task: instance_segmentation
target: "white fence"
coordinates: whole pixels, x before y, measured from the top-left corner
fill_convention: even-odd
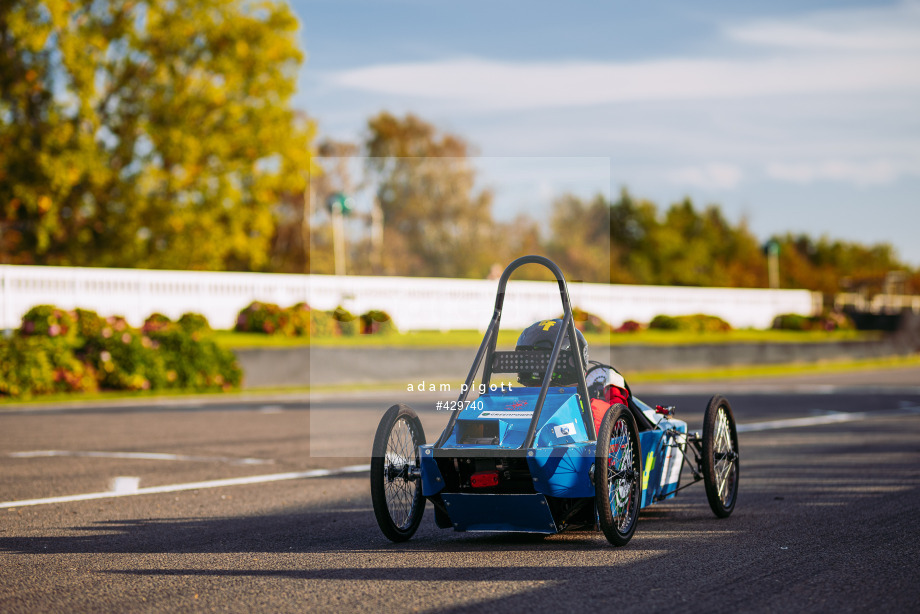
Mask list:
[[[150,313],[159,312],[174,318],[189,310],[204,314],[215,328],[232,328],[241,309],[255,300],[287,306],[305,300],[312,308],[331,309],[341,304],[355,314],[378,308],[389,313],[400,330],[455,329],[485,329],[491,317],[498,281],[430,278],[377,277],[200,272],[0,265],[0,329],[18,328],[22,315],[34,305],[51,304],[67,309],[79,307],[95,310],[102,315],[123,314],[133,325],[139,325]],[[658,314],[679,315],[702,313],[720,316],[735,327],[768,327],[776,315],[784,313],[811,314],[820,308],[820,296],[804,290],[778,290],[584,284],[578,283],[569,285],[573,304],[616,325],[630,319],[645,323]],[[552,282],[511,281],[507,291],[502,322],[504,328],[522,328],[537,319],[556,316],[561,310],[557,286]]]

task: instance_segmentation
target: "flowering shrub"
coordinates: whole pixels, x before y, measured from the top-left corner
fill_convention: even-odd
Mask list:
[[[175,327],[151,333],[151,341],[158,348],[163,364],[163,372],[166,382],[162,387],[170,387],[201,390],[215,389],[223,391],[240,385],[242,378],[242,372],[232,352],[219,348],[212,340],[204,338],[195,338],[195,333],[190,334],[179,327]]]
[[[57,392],[93,391],[97,389],[95,374],[92,368],[76,359],[71,351],[57,340],[36,336],[16,336],[6,340],[0,340],[0,395],[19,396],[27,396]]]
[[[614,329],[614,332],[619,333],[634,333],[639,331],[642,329],[642,325],[640,323],[633,320],[627,320],[622,323],[620,327]]]
[[[241,311],[238,316],[235,330],[239,332],[256,332],[268,334],[291,334],[291,318],[290,313],[275,304],[255,301]]]
[[[99,384],[102,389],[123,390],[145,390],[167,388],[167,380],[163,357],[157,350],[149,337],[124,330],[117,335],[99,336],[88,340],[80,353],[81,357],[96,370]]]
[[[43,339],[36,337],[32,338],[19,336],[0,341],[0,394],[12,396],[28,396],[52,392],[54,388],[54,372]]]
[[[180,328],[190,334],[199,334],[213,332],[207,319],[204,315],[196,313],[189,312],[181,315],[177,323]]]
[[[85,339],[91,338],[100,335],[102,330],[106,324],[105,320],[94,311],[77,308],[75,311],[76,318],[77,334],[78,338]]]
[[[339,333],[343,336],[354,336],[360,333],[361,320],[339,305],[331,314],[338,326]]]
[[[666,330],[676,330],[692,332],[722,332],[731,330],[730,324],[717,316],[702,314],[696,314],[692,315],[678,316],[657,315],[649,324],[649,329]]]
[[[335,336],[338,332],[338,324],[329,312],[318,310],[310,310],[310,335],[316,337],[330,337]]]
[[[308,305],[304,302],[300,302],[284,310],[288,312],[290,320],[290,325],[289,329],[291,334],[295,336],[305,336],[311,334],[311,321],[312,311]]]
[[[220,348],[201,334],[210,328],[202,315],[186,314],[176,324],[161,314],[152,314],[140,330],[132,328],[121,315],[102,319],[93,311],[78,309],[73,314],[50,306],[39,306],[27,312],[19,332],[9,340],[0,340],[0,395],[24,396],[54,392],[75,392],[102,389],[125,390],[150,390],[174,388],[195,389],[228,389],[240,385],[242,373],[232,352]]]
[[[28,336],[33,335],[58,339],[69,345],[73,345],[77,339],[76,313],[63,310],[50,305],[40,305],[32,308],[23,316],[20,330],[21,334]]]
[[[154,312],[146,319],[141,329],[143,333],[148,334],[169,328],[173,325],[172,320],[167,316],[163,314]]]
[[[773,319],[772,329],[799,331],[822,330],[828,331],[839,330],[851,330],[855,328],[853,321],[844,313],[837,311],[827,311],[820,316],[806,316],[799,314],[782,314]]]
[[[311,308],[307,303],[301,302],[286,308],[270,303],[253,302],[238,313],[235,330],[239,332],[253,332],[291,336],[333,337],[338,335],[353,336],[360,334],[385,334],[398,332],[389,315],[383,311],[373,310],[357,317],[341,306],[332,311],[324,311]]]
[[[372,310],[360,316],[361,322],[361,334],[375,334],[384,335],[398,332],[390,316],[386,312],[378,310]]]

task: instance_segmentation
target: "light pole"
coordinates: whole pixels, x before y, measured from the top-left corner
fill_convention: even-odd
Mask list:
[[[336,192],[329,195],[326,201],[326,205],[332,217],[333,225],[334,255],[334,266],[336,275],[346,275],[346,263],[344,217],[350,214],[354,208],[354,204],[352,198],[341,192]]]
[[[767,257],[768,263],[768,271],[769,287],[772,289],[779,289],[779,263],[778,258],[780,250],[780,244],[776,241],[772,239],[764,245],[764,252]]]

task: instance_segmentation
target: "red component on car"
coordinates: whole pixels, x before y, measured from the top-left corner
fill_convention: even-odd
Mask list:
[[[655,408],[656,413],[661,414],[665,416],[670,416],[674,414],[675,407],[664,407],[660,405],[656,405]]]
[[[487,472],[481,472],[472,474],[470,480],[472,488],[482,488],[496,486],[499,484],[499,475],[497,471],[489,471]]]

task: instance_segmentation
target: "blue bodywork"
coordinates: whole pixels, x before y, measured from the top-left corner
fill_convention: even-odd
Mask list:
[[[592,479],[596,445],[585,430],[583,414],[585,410],[575,387],[552,388],[548,390],[536,429],[533,447],[522,450],[540,388],[517,387],[510,390],[489,392],[480,396],[458,415],[454,427],[439,449],[432,444],[420,446],[422,494],[426,497],[441,496],[454,529],[458,531],[522,531],[553,534],[563,528],[555,523],[550,510],[552,499],[586,499],[596,496]],[[438,459],[462,459],[479,457],[479,453],[488,458],[512,457],[525,459],[532,483],[533,493],[484,492],[469,487],[452,492],[445,491],[446,481],[438,465]],[[641,508],[673,495],[678,486],[681,452],[674,433],[686,433],[686,423],[671,419],[658,422],[658,428],[640,432],[643,467]]]

